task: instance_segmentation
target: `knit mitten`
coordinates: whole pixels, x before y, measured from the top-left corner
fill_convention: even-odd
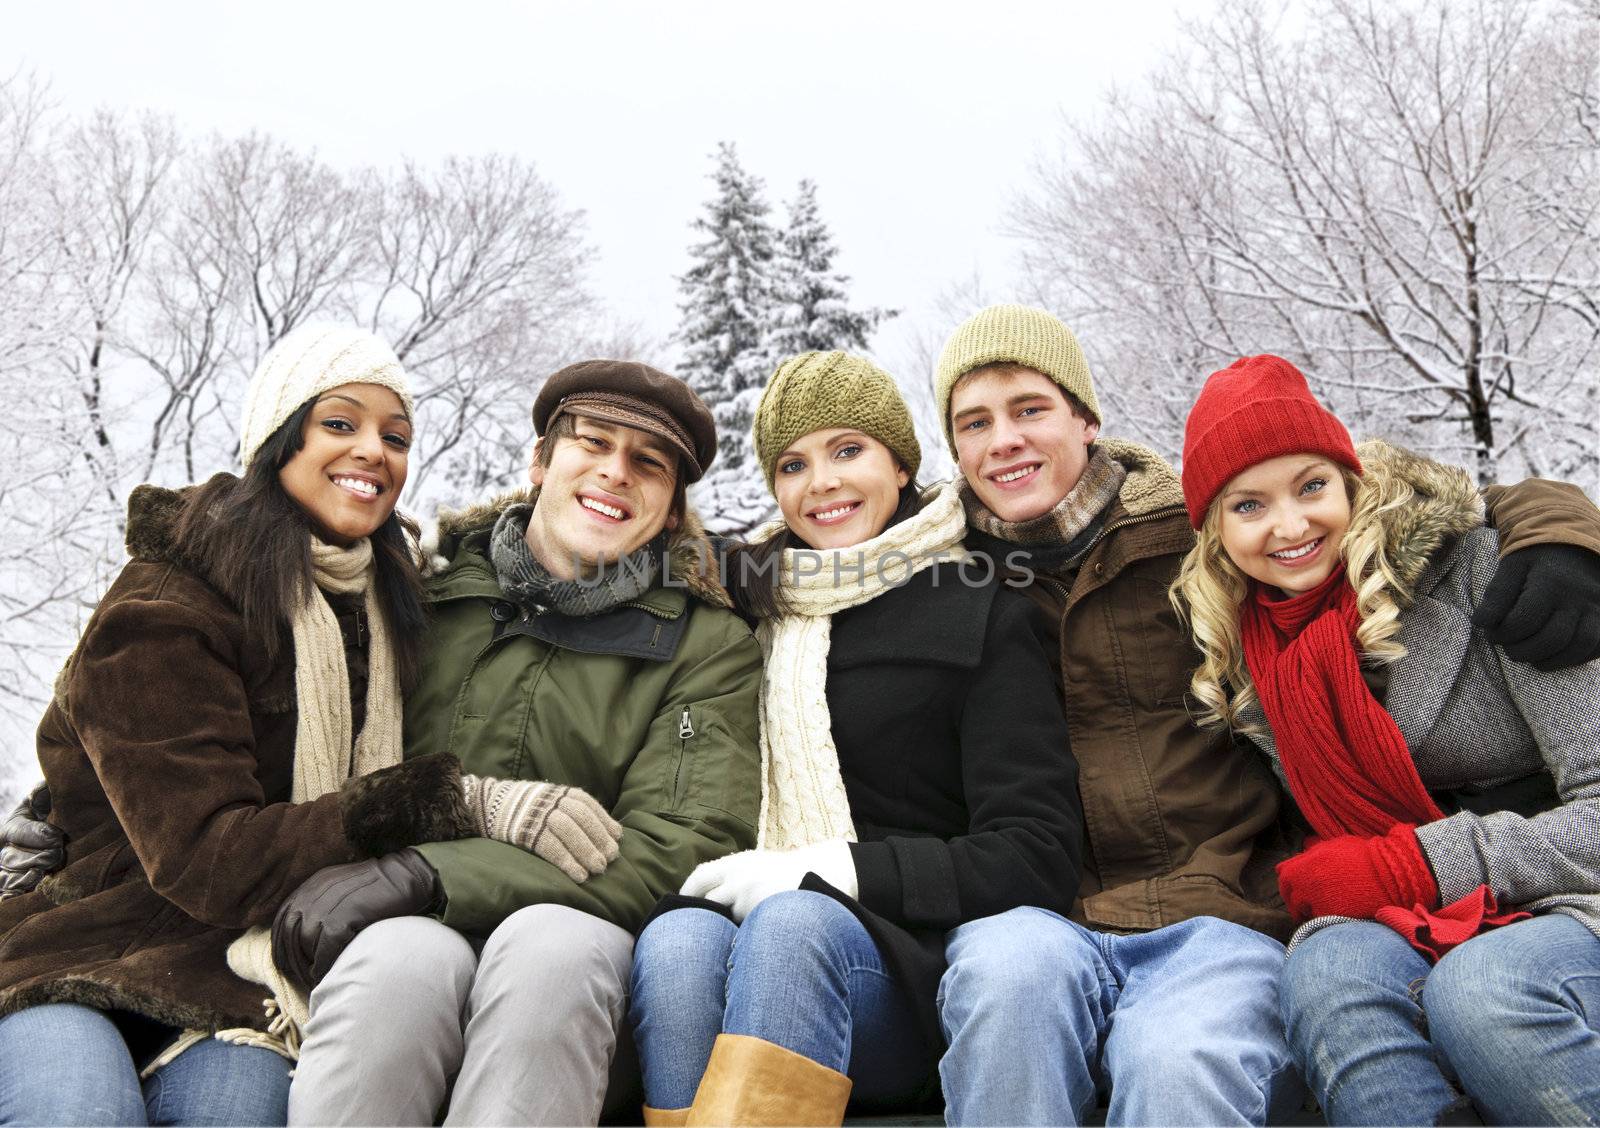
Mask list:
[[[553,864],[574,881],[580,883],[603,871],[616,856],[623,829],[597,800],[579,788],[539,781],[507,780],[463,774],[462,782],[467,804],[477,834],[523,848]]]
[[[1437,884],[1416,837],[1414,825],[1396,824],[1387,835],[1371,837],[1348,835],[1323,840],[1277,866],[1281,895],[1292,918],[1298,923],[1327,914],[1371,920],[1379,909],[1390,906],[1436,908],[1439,901]]]

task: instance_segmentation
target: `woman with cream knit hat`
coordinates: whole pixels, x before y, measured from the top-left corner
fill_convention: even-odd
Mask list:
[[[934,1009],[946,931],[966,920],[1029,903],[1066,911],[1076,887],[1081,831],[1075,769],[1050,671],[1024,599],[994,583],[994,564],[964,552],[965,514],[951,485],[920,491],[913,482],[921,454],[906,406],[890,376],[863,358],[832,352],[803,354],[780,365],[765,389],[753,427],[757,453],[783,518],[729,557],[730,584],[742,609],[756,618],[766,660],[761,719],[763,790],[757,848],[702,865],[644,929],[636,947],[630,1013],[643,1066],[647,1123],[839,1123],[849,1099],[865,1107],[903,1105],[936,1094],[942,1041]]]
[[[401,694],[415,673],[424,614],[413,548],[395,503],[406,479],[414,409],[404,370],[388,346],[362,329],[312,326],[288,334],[267,353],[248,387],[241,431],[242,477],[226,474],[178,491],[142,485],[130,496],[126,564],[104,597],[60,676],[38,731],[38,753],[52,799],[51,823],[65,835],[65,865],[33,890],[0,902],[0,1056],[8,1065],[0,1091],[0,1123],[188,1123],[283,1124],[304,999],[274,964],[268,927],[281,903],[322,868],[373,856],[405,872],[404,846],[477,833],[454,757],[429,755],[401,763]]]

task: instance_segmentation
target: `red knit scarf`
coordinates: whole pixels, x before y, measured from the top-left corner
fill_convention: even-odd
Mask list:
[[[1319,837],[1384,835],[1398,823],[1420,825],[1445,817],[1425,788],[1404,739],[1391,715],[1376,699],[1361,674],[1354,636],[1360,620],[1355,593],[1342,568],[1311,591],[1277,601],[1258,583],[1240,610],[1244,656],[1273,735],[1293,798]],[[1378,919],[1434,958],[1484,929],[1525,917],[1522,913],[1500,913],[1488,886],[1480,888],[1441,910],[1430,911],[1421,905],[1381,909]]]
[[[1302,812],[1320,838],[1349,834],[1375,836],[1387,833],[1396,822],[1421,824],[1445,817],[1424,787],[1399,728],[1363,680],[1354,640],[1359,618],[1355,593],[1342,569],[1337,569],[1318,587],[1289,599],[1273,601],[1260,583],[1242,608],[1241,627],[1245,658],[1272,731],[1290,788]]]

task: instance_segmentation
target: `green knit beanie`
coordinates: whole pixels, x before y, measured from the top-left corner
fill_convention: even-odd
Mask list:
[[[755,449],[769,488],[773,489],[777,457],[796,440],[815,431],[830,428],[852,427],[884,443],[914,477],[922,457],[909,410],[892,377],[868,360],[840,351],[802,353],[783,362],[769,379],[757,407],[753,429]]]
[[[949,416],[953,388],[961,376],[978,368],[997,363],[1012,363],[1036,370],[1061,386],[1086,407],[1097,423],[1102,420],[1086,359],[1073,333],[1057,317],[1043,310],[1015,304],[1000,304],[983,309],[957,328],[947,341],[940,356],[933,385],[943,427],[952,452],[956,451]]]

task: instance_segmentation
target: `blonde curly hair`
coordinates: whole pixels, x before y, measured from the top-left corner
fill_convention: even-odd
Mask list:
[[[1208,510],[1195,544],[1183,561],[1168,595],[1181,621],[1186,624],[1203,659],[1191,678],[1190,692],[1198,708],[1195,719],[1203,727],[1223,726],[1242,733],[1254,730],[1237,718],[1257,697],[1244,655],[1240,626],[1240,609],[1251,588],[1249,578],[1229,559],[1222,543],[1220,493]],[[1387,665],[1404,656],[1406,650],[1398,641],[1401,610],[1410,603],[1410,594],[1396,573],[1386,536],[1386,515],[1411,503],[1417,491],[1397,475],[1364,477],[1340,466],[1352,513],[1341,550],[1360,616],[1355,641],[1364,664]]]

